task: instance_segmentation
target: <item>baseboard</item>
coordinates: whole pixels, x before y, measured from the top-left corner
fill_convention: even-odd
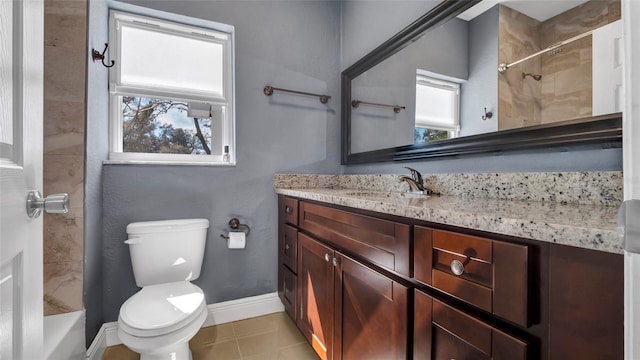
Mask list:
[[[212,326],[246,319],[284,311],[284,307],[279,298],[277,292],[250,297],[217,303],[208,305],[208,315],[203,327]],[[117,322],[109,322],[102,325],[87,352],[87,360],[100,360],[106,347],[122,344],[117,334]]]
[[[228,301],[208,305],[208,315],[203,327],[217,325],[246,319],[284,311],[284,307],[276,292],[267,294]]]
[[[100,360],[107,346],[117,345],[121,343],[117,335],[117,322],[109,322],[102,325],[87,351],[87,360]]]

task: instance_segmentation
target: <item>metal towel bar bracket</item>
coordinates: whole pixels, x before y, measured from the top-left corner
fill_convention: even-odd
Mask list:
[[[384,104],[371,102],[368,102],[354,99],[351,103],[353,108],[358,108],[360,104],[375,106],[392,108],[395,113],[400,113],[401,109],[402,110],[407,108],[405,106],[395,105]]]
[[[276,91],[280,91],[292,93],[297,94],[319,97],[319,99],[322,104],[326,104],[331,97],[332,96],[321,94],[317,94],[299,91],[273,87],[268,85],[264,87],[263,91],[265,95],[270,96],[273,94],[274,90]]]

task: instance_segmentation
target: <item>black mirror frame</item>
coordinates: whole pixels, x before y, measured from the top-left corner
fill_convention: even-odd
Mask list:
[[[353,154],[350,152],[351,144],[351,80],[360,75],[415,41],[427,30],[451,19],[482,0],[445,0],[434,8],[342,72],[341,83],[341,115],[342,119],[341,130],[341,165],[396,161],[406,161],[448,156],[563,146],[585,144],[608,144],[615,147],[621,146],[622,138],[622,114],[620,113],[528,127],[438,141],[424,145],[410,145]]]

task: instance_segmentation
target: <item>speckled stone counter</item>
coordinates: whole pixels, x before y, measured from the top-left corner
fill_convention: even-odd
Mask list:
[[[430,177],[425,180],[429,189],[452,189],[453,195],[444,194],[432,196],[406,194],[397,180],[397,175],[292,175],[278,174],[274,179],[275,190],[279,194],[421,220],[508,235],[614,253],[623,253],[616,232],[616,213],[622,194],[622,174],[618,172],[600,172],[596,173],[573,173],[505,174],[478,174],[440,175],[444,182],[438,185],[437,178],[429,185]],[[457,181],[464,177],[472,180],[468,183],[479,189],[487,188],[473,192],[481,196],[470,196],[468,192],[459,189],[465,181]],[[485,178],[491,183],[500,182],[499,189],[480,180]],[[535,186],[521,180],[525,176],[534,179]],[[492,193],[502,195],[495,199],[487,195]],[[515,189],[510,193],[506,192],[508,188]],[[450,184],[455,182],[460,186],[456,187]]]

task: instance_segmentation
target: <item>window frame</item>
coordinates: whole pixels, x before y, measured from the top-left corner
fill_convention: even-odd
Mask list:
[[[428,86],[432,88],[436,88],[455,92],[454,116],[455,116],[452,126],[444,126],[437,124],[433,124],[426,122],[419,122],[417,114],[415,121],[414,128],[419,128],[446,131],[450,133],[450,138],[454,138],[459,136],[460,126],[460,105],[461,83],[447,79],[444,79],[428,75],[418,73],[416,76],[416,86]],[[416,97],[416,108],[418,99]]]
[[[109,12],[109,22],[110,56],[117,62],[109,72],[109,160],[105,163],[132,164],[193,165],[236,166],[235,121],[235,28],[230,25],[181,16],[176,16],[180,21],[174,20],[172,14],[150,11],[154,16],[111,8]],[[223,44],[223,96],[215,96],[198,91],[179,90],[150,86],[122,86],[120,82],[120,67],[121,56],[120,49],[121,41],[120,36],[121,32],[116,27],[119,21],[125,21],[130,27],[133,22],[135,27],[157,30],[173,35],[193,37]],[[159,98],[176,101],[206,103],[216,106],[222,106],[223,111],[222,126],[222,147],[229,146],[229,161],[224,161],[224,154],[210,155],[123,152],[123,129],[122,96],[131,96],[149,98]]]

